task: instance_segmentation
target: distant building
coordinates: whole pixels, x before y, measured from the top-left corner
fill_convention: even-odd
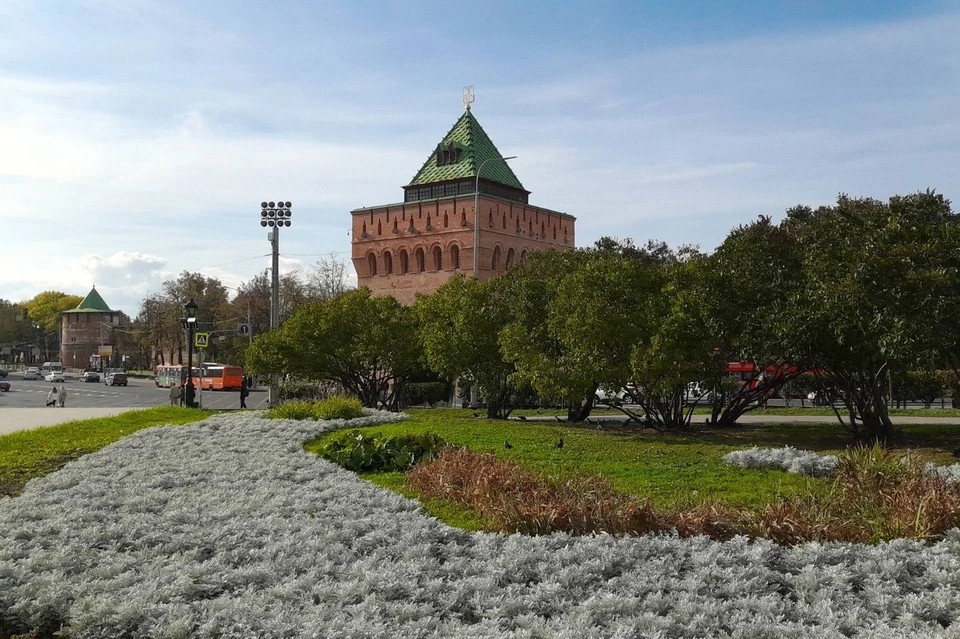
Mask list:
[[[91,366],[96,368],[102,354],[104,360],[109,359],[115,344],[114,328],[120,325],[121,313],[110,309],[94,286],[76,308],[61,313],[61,344],[60,359],[65,367],[84,369]]]
[[[455,273],[474,274],[474,228],[479,218],[479,279],[486,280],[502,273],[529,252],[553,248],[568,249],[575,247],[575,218],[569,214],[529,205],[529,194],[468,108],[443,138],[404,191],[404,202],[360,208],[352,211],[352,260],[357,273],[359,286],[368,286],[375,295],[392,295],[404,304],[412,304],[416,293],[432,293]],[[479,183],[479,217],[474,210],[477,171],[482,167]]]

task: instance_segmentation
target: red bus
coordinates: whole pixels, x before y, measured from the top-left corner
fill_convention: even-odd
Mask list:
[[[193,367],[191,371],[193,383],[196,388],[206,390],[240,390],[244,376],[242,367],[219,364],[212,362],[202,364],[202,381],[200,367]],[[187,367],[183,365],[161,365],[156,367],[156,375],[155,382],[158,387],[170,387],[174,384],[184,384],[187,379]]]

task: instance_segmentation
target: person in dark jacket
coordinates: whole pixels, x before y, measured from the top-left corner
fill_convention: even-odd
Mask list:
[[[189,380],[186,385],[185,393],[184,397],[185,397],[186,406],[192,408],[198,407],[195,401],[196,392],[192,380]]]
[[[246,378],[245,376],[242,381],[240,392],[240,409],[247,409],[246,402],[246,398],[249,394],[249,391]]]

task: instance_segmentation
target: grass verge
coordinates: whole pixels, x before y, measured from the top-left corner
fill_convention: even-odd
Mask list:
[[[411,421],[369,428],[385,435],[434,432],[450,443],[479,451],[493,451],[498,459],[515,462],[527,469],[552,478],[603,477],[618,492],[649,501],[654,508],[675,510],[696,508],[707,502],[759,512],[769,504],[831,490],[831,481],[781,472],[728,467],[721,459],[726,453],[754,446],[775,448],[788,445],[825,454],[839,454],[853,443],[848,433],[836,423],[753,424],[737,428],[664,434],[649,430],[597,430],[593,427],[555,422],[494,421],[474,418],[471,411],[411,409]],[[901,448],[910,449],[923,460],[943,464],[955,463],[950,451],[960,447],[960,428],[941,425],[903,425]],[[366,475],[367,479],[413,498],[419,495],[404,486],[401,476]],[[326,440],[327,435],[307,445],[307,449],[317,453]],[[448,524],[459,525],[441,516]],[[563,448],[556,447],[562,437]]]
[[[167,406],[130,411],[116,416],[74,421],[52,426],[14,432],[0,437],[0,496],[17,496],[30,479],[54,472],[70,461],[97,450],[129,434],[145,428],[162,425],[180,425],[201,420],[211,415],[214,411]]]

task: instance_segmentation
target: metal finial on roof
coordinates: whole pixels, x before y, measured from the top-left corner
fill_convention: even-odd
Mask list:
[[[471,110],[471,104],[475,101],[475,97],[473,89],[473,85],[469,85],[464,87],[463,92],[462,101],[467,111]]]

